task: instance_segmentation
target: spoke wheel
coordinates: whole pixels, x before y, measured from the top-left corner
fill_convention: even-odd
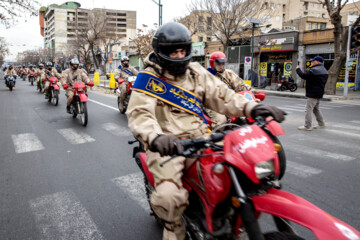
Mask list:
[[[294,83],[290,89],[291,92],[295,92],[297,89],[297,85],[295,84]]]
[[[58,91],[54,91],[54,94],[52,99],[52,103],[56,106],[58,105],[59,100],[59,96]]]
[[[82,105],[83,112],[80,116],[82,125],[85,126],[87,125],[88,121],[88,115],[87,106],[86,102],[83,102]]]

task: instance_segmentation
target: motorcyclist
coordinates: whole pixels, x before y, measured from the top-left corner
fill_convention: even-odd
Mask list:
[[[279,122],[283,121],[285,113],[276,107],[261,105],[255,102],[248,101],[243,95],[237,94],[224,83],[220,81],[198,63],[190,62],[192,55],[191,44],[191,37],[188,29],[180,23],[171,22],[165,24],[158,28],[152,40],[153,52],[149,54],[145,60],[145,70],[138,75],[134,85],[127,112],[130,128],[135,137],[143,143],[146,151],[149,170],[153,173],[155,181],[155,189],[150,200],[153,211],[164,221],[163,239],[184,240],[186,231],[181,215],[188,205],[188,193],[183,186],[181,180],[184,167],[185,158],[180,156],[175,158],[160,168],[159,164],[175,153],[182,151],[178,138],[195,138],[207,136],[208,129],[201,110],[201,105],[226,115],[237,116],[246,116],[271,115]]]
[[[46,83],[45,81],[44,91],[45,99],[48,99],[49,97],[48,92],[50,84],[51,83],[47,80],[50,80],[51,77],[56,77],[59,81],[61,78],[61,76],[55,68],[54,68],[52,63],[51,62],[47,62],[46,65],[46,69],[44,74],[42,74],[42,79],[47,79]],[[61,82],[58,82],[58,86],[60,83]]]
[[[138,72],[134,67],[129,64],[129,58],[126,56],[125,56],[121,58],[121,66],[120,64],[117,70],[116,68],[115,75],[115,79],[117,80],[120,78],[126,80],[131,76],[137,76]],[[127,83],[126,81],[119,85],[120,95],[120,100],[119,105],[122,105],[126,96],[127,87]]]
[[[7,86],[7,81],[9,76],[14,75],[14,88],[16,84],[16,79],[17,75],[15,69],[14,70],[13,65],[9,65],[7,69],[6,68],[4,77],[5,81],[5,85]]]
[[[258,92],[250,86],[245,83],[243,79],[239,77],[236,73],[229,69],[225,69],[225,64],[227,61],[226,55],[222,52],[217,51],[217,52],[212,53],[209,60],[210,66],[207,70],[219,79],[225,83],[228,87],[236,92],[243,91],[250,91],[254,92]],[[210,109],[204,109],[212,121],[212,125],[213,129],[220,125],[227,123],[227,117],[224,115]]]
[[[63,72],[62,77],[62,83],[63,85],[67,84],[73,86],[76,81],[82,81],[86,84],[90,82],[90,80],[88,76],[81,70],[79,68],[80,63],[79,63],[78,59],[74,58],[70,60],[70,68],[67,69]],[[67,102],[67,106],[66,109],[67,113],[72,113],[70,112],[70,108],[73,98],[74,94],[74,90],[70,87],[66,89]]]
[[[20,69],[20,75],[22,79],[25,74],[27,77],[28,71],[28,69],[25,64],[21,66],[23,67]]]
[[[35,70],[35,74],[37,75],[36,79],[37,78],[36,80],[37,84],[37,90],[39,90],[40,80],[40,79],[44,74],[45,72],[44,65],[40,63],[38,68],[36,69]]]

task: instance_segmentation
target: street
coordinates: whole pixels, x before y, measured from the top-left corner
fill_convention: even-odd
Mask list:
[[[1,76],[0,87],[0,197],[0,239],[123,239],[130,240],[161,239],[161,232],[150,212],[143,187],[142,175],[132,156],[132,147],[127,142],[133,138],[128,128],[126,115],[118,113],[116,95],[108,95],[90,90],[88,106],[89,122],[86,127],[81,126],[80,121],[65,112],[66,101],[65,92],[61,90],[59,105],[54,107],[27,81],[17,80],[16,87],[11,93],[6,87]],[[296,128],[304,123],[305,99],[267,96],[263,104],[278,106],[289,114],[281,125],[287,134],[280,137],[287,156],[287,171],[282,181],[283,189],[302,197],[334,216],[360,230],[360,191],[357,185],[360,181],[360,104],[350,104],[344,102],[321,102],[320,106],[327,125],[326,129],[319,129],[311,131],[300,131]],[[305,239],[315,239],[309,231],[299,228],[299,232]],[[266,215],[262,221],[264,230],[270,228]]]

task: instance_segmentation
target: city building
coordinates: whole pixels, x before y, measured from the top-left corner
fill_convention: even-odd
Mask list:
[[[41,7],[39,11],[40,13],[40,30],[41,34],[44,38],[44,47],[54,49],[55,53],[62,52],[71,44],[77,43],[77,36],[76,32],[87,28],[90,20],[90,16],[101,16],[106,22],[107,33],[122,39],[121,40],[124,44],[128,44],[130,38],[136,37],[136,11],[130,11],[107,9],[101,9],[97,8],[93,9],[82,9],[80,3],[76,2],[66,2],[60,5],[52,4],[47,7]]]
[[[293,19],[283,22],[282,30],[295,30],[304,31],[321,29],[322,30],[329,28],[333,28],[333,26],[328,19],[316,17],[311,17],[307,16],[302,18]]]

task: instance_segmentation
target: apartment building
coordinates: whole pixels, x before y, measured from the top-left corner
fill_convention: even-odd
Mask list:
[[[44,38],[44,47],[54,49],[55,52],[64,51],[68,45],[77,42],[77,35],[76,33],[77,29],[85,28],[88,26],[91,13],[92,14],[98,13],[106,20],[107,32],[108,34],[112,34],[119,38],[126,44],[128,44],[130,38],[136,37],[136,11],[128,11],[108,9],[101,9],[97,8],[93,9],[86,9],[82,8],[79,2],[66,2],[60,5],[52,4],[47,7],[40,7],[40,24],[41,34]]]

